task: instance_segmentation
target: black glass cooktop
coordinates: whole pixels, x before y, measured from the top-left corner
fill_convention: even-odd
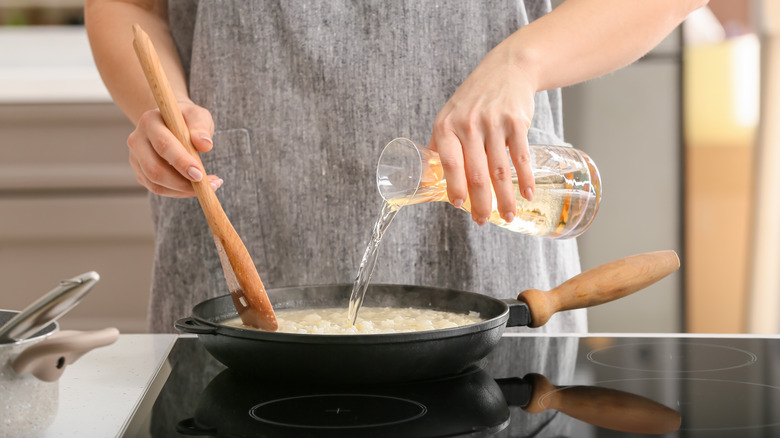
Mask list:
[[[353,385],[265,380],[236,375],[211,357],[195,338],[179,338],[169,357],[171,373],[159,393],[152,390],[134,420],[145,419],[154,437],[212,436],[273,437],[629,437],[650,435],[670,437],[780,437],[780,338],[532,336],[509,333],[485,360],[460,374],[422,382],[378,385]]]

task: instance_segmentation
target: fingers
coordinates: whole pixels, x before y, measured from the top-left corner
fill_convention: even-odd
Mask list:
[[[517,189],[523,197],[529,201],[533,200],[535,189],[535,181],[532,169],[530,150],[527,138],[528,127],[523,124],[514,126],[511,133],[507,139],[507,146],[515,168],[517,177],[518,185]]]
[[[196,105],[186,105],[182,104],[182,114],[188,127],[190,127],[191,142],[200,153],[204,153],[210,151],[213,146],[212,138],[214,130],[214,123],[210,112],[204,108]]]
[[[438,152],[442,165],[442,169],[447,180],[447,190],[448,198],[452,204],[457,208],[462,207],[468,195],[468,188],[467,181],[465,176],[463,159],[464,157],[462,146],[459,138],[451,131],[446,127],[442,126],[440,122],[434,125],[434,132],[429,145],[433,150]]]
[[[513,163],[521,169],[518,179],[524,198],[531,199],[534,188],[533,175],[531,171],[527,138],[527,127],[524,118],[518,118],[511,114],[486,111],[479,120],[456,117],[456,113],[442,113],[435,124],[430,146],[439,153],[447,183],[448,196],[453,205],[458,206],[468,197],[469,203],[468,207],[474,221],[481,225],[486,224],[494,208],[506,222],[513,222],[517,209],[516,189],[513,183],[514,173]]]
[[[469,195],[471,206],[472,219],[480,225],[486,224],[492,211],[492,205],[493,195],[491,189],[491,179],[488,164],[488,158],[486,154],[485,145],[481,138],[473,134],[470,136],[464,136],[461,140],[464,156],[464,168],[467,180]]]
[[[503,219],[507,222],[513,222],[517,208],[516,204],[515,189],[512,183],[513,175],[512,167],[506,150],[507,142],[505,136],[501,132],[489,131],[485,143],[485,147],[490,175],[496,197],[496,206],[497,210]]]
[[[128,140],[128,145],[146,177],[154,183],[173,189],[180,189],[191,181],[199,181],[205,176],[205,172],[199,160],[192,156],[165,125],[159,111],[149,111],[143,115],[139,121],[139,127]],[[177,172],[171,172],[171,168]]]
[[[151,192],[163,196],[175,198],[184,198],[196,196],[190,181],[172,188],[170,185],[161,185],[154,181],[155,176],[146,174],[137,160],[131,154],[130,163],[135,173],[137,181]],[[217,190],[223,184],[223,180],[215,175],[208,175],[206,178],[213,190]]]
[[[199,159],[188,151],[165,125],[158,110],[154,110],[143,113],[134,132],[128,137],[128,145],[130,152],[129,160],[138,181],[153,193],[171,197],[188,197],[196,195],[192,187],[192,182],[202,181],[205,177],[215,190],[222,184],[222,180],[213,175],[207,175]],[[193,143],[199,151],[209,151],[212,146],[210,136],[213,129],[213,122],[208,111],[200,107],[184,104],[182,110],[188,125],[198,138],[193,138]]]

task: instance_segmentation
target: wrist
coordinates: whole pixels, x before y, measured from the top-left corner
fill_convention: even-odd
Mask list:
[[[544,79],[543,71],[543,58],[534,47],[522,38],[521,30],[495,47],[492,52],[496,52],[496,56],[502,57],[511,67],[517,71],[523,81],[524,81],[536,92],[555,87],[548,85]]]

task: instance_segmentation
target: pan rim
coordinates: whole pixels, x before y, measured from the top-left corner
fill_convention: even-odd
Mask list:
[[[376,288],[404,288],[423,289],[427,291],[444,291],[461,295],[475,297],[480,300],[489,301],[501,308],[501,312],[484,320],[466,325],[441,329],[395,333],[355,334],[330,334],[270,332],[225,325],[224,321],[238,317],[238,313],[234,311],[227,315],[215,315],[211,317],[203,315],[204,308],[218,301],[232,300],[230,293],[208,299],[193,306],[191,318],[204,325],[215,328],[211,334],[244,339],[255,339],[271,342],[305,344],[388,344],[427,340],[434,340],[469,335],[505,326],[509,316],[509,306],[502,300],[478,293],[432,286],[380,283],[372,284]],[[336,283],[328,284],[291,286],[268,289],[269,295],[280,294],[287,290],[347,288],[352,284]]]

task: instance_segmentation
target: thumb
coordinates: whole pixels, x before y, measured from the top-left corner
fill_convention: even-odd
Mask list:
[[[201,153],[207,152],[211,150],[213,146],[213,142],[212,138],[214,130],[214,123],[210,112],[204,108],[194,104],[190,104],[182,107],[182,113],[186,123],[190,131],[190,135],[193,146]]]

